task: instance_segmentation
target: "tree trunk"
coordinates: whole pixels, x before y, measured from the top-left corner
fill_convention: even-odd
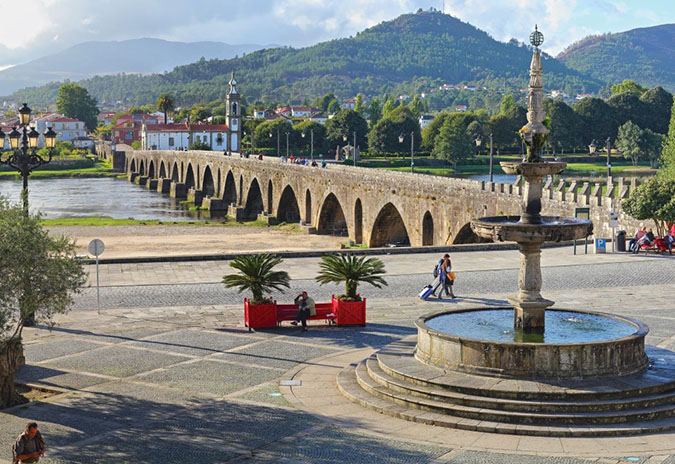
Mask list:
[[[23,352],[23,347],[20,340],[10,340],[0,347],[0,409],[6,408],[12,405],[15,397],[14,382],[14,375],[17,370],[26,363]]]

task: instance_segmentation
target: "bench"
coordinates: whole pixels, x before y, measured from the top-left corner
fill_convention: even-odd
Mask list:
[[[660,238],[656,238],[652,244],[641,244],[637,251],[644,250],[646,254],[650,251],[657,252],[661,252],[663,253],[668,252],[672,253],[668,247],[664,239]]]
[[[336,317],[332,303],[315,303],[316,315],[308,317],[307,320],[326,320],[330,323],[334,321]],[[299,310],[299,307],[295,304],[277,304],[277,324],[279,325],[284,321],[295,321]]]

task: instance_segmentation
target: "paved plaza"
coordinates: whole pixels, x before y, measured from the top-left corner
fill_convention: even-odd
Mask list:
[[[488,434],[427,426],[387,417],[353,404],[338,393],[334,377],[343,367],[363,359],[382,346],[416,333],[413,322],[424,313],[453,308],[504,305],[506,297],[517,291],[517,251],[453,253],[453,263],[457,272],[456,300],[420,300],[414,297],[421,286],[429,281],[437,256],[421,254],[384,256],[390,286],[380,290],[365,285],[360,291],[369,298],[367,327],[334,327],[315,321],[306,334],[286,324],[283,328],[249,332],[243,325],[242,295],[224,288],[219,280],[230,270],[226,262],[112,264],[101,266],[101,302],[99,315],[94,287],[77,296],[74,311],[58,317],[53,331],[40,326],[25,331],[27,365],[20,370],[16,380],[62,392],[45,400],[0,412],[0,460],[9,460],[11,443],[28,419],[37,420],[49,447],[45,463],[112,463],[135,462],[170,463],[515,463],[622,463],[675,464],[675,433],[609,438],[555,438]],[[544,295],[556,301],[559,307],[611,312],[640,319],[651,327],[648,344],[675,350],[675,257],[618,254],[573,256],[570,247],[543,250]],[[318,259],[288,259],[280,266],[292,276],[291,289],[279,301],[288,301],[305,288],[318,302],[325,301],[340,288],[314,284]],[[95,266],[89,266],[90,282],[95,283]]]

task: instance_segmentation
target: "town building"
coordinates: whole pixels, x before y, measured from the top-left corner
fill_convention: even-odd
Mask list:
[[[117,121],[112,130],[112,140],[113,144],[125,144],[130,145],[136,141],[141,141],[141,133],[143,124],[158,124],[158,120],[155,116],[148,114],[141,113],[137,114],[133,114],[123,115],[117,118]]]
[[[36,130],[40,133],[39,146],[44,144],[43,135],[49,126],[57,133],[57,141],[65,142],[69,142],[80,137],[87,137],[87,129],[84,122],[76,119],[67,117],[61,114],[51,113],[39,117],[35,119],[35,124]]]
[[[468,111],[468,109],[467,105],[456,105],[455,110],[457,112],[464,112]]]
[[[429,125],[434,118],[434,116],[432,115],[420,115],[419,120],[419,124],[421,129],[424,129],[429,126]]]

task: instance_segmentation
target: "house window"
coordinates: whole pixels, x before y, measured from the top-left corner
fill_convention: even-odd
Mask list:
[[[174,139],[173,137],[169,137],[169,143],[168,141],[169,147],[173,147],[174,145]]]
[[[219,133],[220,134],[217,134],[216,142],[218,145],[222,145],[223,143],[223,135]]]

